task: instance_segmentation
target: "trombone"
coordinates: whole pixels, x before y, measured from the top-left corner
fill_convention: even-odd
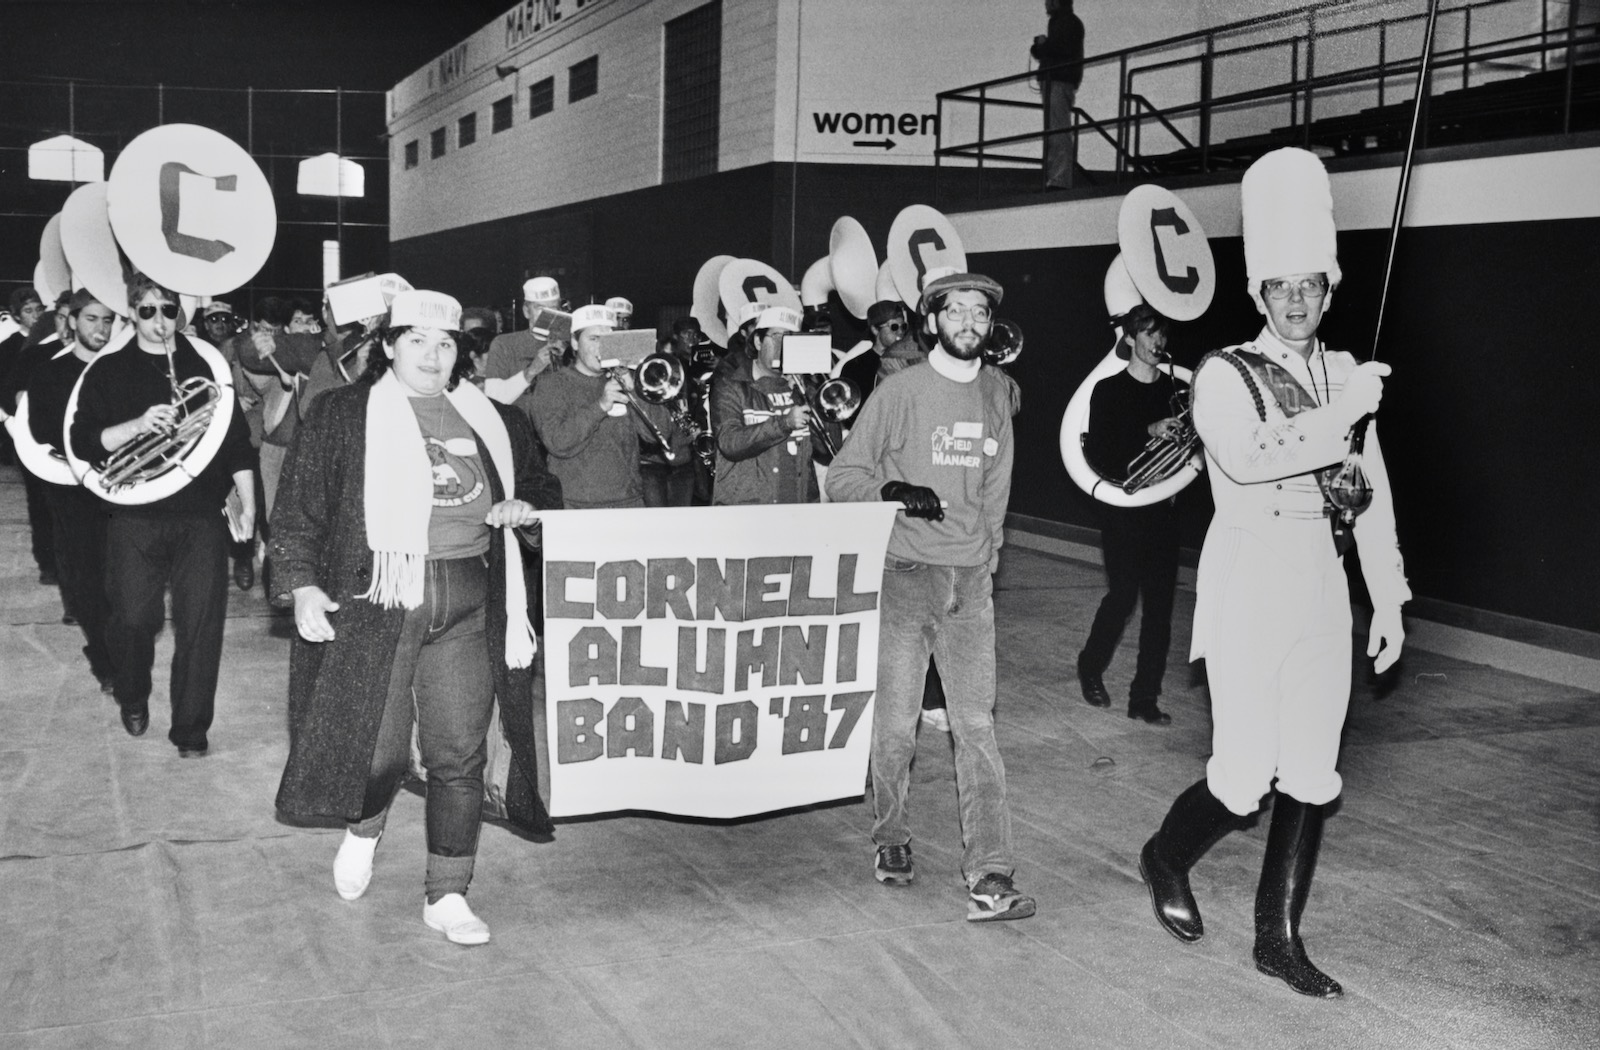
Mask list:
[[[814,383],[814,377],[788,375],[791,385],[797,395],[801,397],[813,416],[823,423],[841,423],[850,420],[861,409],[862,393],[853,381],[842,377],[830,378],[820,383]],[[826,426],[818,424],[812,431],[816,439],[830,459],[837,455],[838,449]]]
[[[644,406],[645,402],[659,406],[675,400],[682,392],[686,383],[686,374],[680,361],[674,355],[657,352],[647,356],[631,369],[617,361],[601,362],[609,378],[617,380],[627,400],[629,407],[648,428],[666,459],[670,461],[676,458],[668,439],[648,414]]]

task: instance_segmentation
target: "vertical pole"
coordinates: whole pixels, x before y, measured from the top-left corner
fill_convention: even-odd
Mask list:
[[[157,107],[158,111],[157,116],[157,125],[164,124],[164,85],[158,82],[157,87]]]
[[[1128,101],[1129,80],[1128,57],[1125,52],[1119,59],[1118,140],[1117,170],[1119,178],[1127,172],[1128,129],[1129,105]]]
[[[75,140],[76,136],[75,115],[75,81],[68,80],[68,115],[69,137]],[[77,185],[78,152],[74,141],[69,155],[70,163],[71,184]]]
[[[247,86],[246,95],[247,110],[246,151],[254,160],[254,109],[253,86]],[[255,316],[255,285],[253,280],[249,286],[248,296],[247,319],[253,320]]]
[[[1305,104],[1304,109],[1304,145],[1309,148],[1311,140],[1313,117],[1313,83],[1315,76],[1316,8],[1308,11],[1307,22],[1306,68]]]
[[[978,153],[977,164],[976,192],[979,199],[983,199],[984,177],[984,161],[986,126],[986,87],[980,86],[979,91],[978,133],[977,142]],[[1048,160],[1045,160],[1045,167],[1047,172]],[[1048,94],[1046,97],[1046,107],[1048,107]],[[1046,139],[1046,151],[1049,143]]]
[[[1290,103],[1290,118],[1289,123],[1291,128],[1297,126],[1298,122],[1299,80],[1299,38],[1292,38],[1291,43],[1291,80]]]
[[[1468,7],[1463,9],[1462,73],[1462,89],[1468,88],[1471,63],[1470,57],[1471,43],[1472,9]]]
[[[1388,20],[1384,19],[1379,21],[1378,68],[1378,107],[1382,108],[1385,103],[1386,60],[1387,31]]]
[[[1567,42],[1565,53],[1565,77],[1562,114],[1562,134],[1571,133],[1572,115],[1572,105],[1576,51],[1575,45],[1578,3],[1569,1],[1566,32]]]
[[[1211,102],[1214,86],[1214,35],[1207,33],[1205,41],[1205,53],[1202,59],[1201,76],[1200,142],[1201,154],[1201,172],[1209,172],[1209,150],[1211,135]]]
[[[342,87],[336,87],[335,92],[336,116],[336,147],[335,152],[338,159],[338,173],[336,185],[338,192],[336,200],[336,242],[338,246],[340,273],[335,277],[342,277],[343,261],[342,226],[343,222],[344,200],[343,184],[344,164],[342,137]]]

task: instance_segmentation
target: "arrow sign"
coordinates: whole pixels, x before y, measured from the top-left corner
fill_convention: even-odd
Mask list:
[[[858,148],[861,147],[882,148],[887,151],[895,149],[896,145],[892,138],[885,137],[883,140],[857,140],[853,141],[853,146]]]

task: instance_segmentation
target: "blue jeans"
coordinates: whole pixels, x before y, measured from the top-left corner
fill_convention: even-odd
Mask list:
[[[389,806],[409,766],[413,717],[417,724],[422,763],[427,770],[426,833],[428,853],[426,888],[430,902],[448,893],[465,893],[472,874],[481,819],[487,734],[495,690],[484,631],[489,572],[483,556],[427,562],[423,605],[406,612],[369,775],[361,822],[351,825],[351,832],[365,838],[376,837],[384,827]]]
[[[935,656],[943,680],[954,747],[957,788],[964,850],[962,868],[970,886],[988,873],[1013,873],[1005,771],[995,738],[993,715],[996,691],[994,610],[988,566],[958,567],[927,565],[890,556],[886,557],[880,601],[879,673],[873,725],[872,774],[875,816],[873,839],[876,845],[902,845],[911,841],[906,799],[929,658]]]

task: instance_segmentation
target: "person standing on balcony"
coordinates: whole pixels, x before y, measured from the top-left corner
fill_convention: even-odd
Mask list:
[[[1040,64],[1039,76],[1044,100],[1044,127],[1046,134],[1044,148],[1046,190],[1072,188],[1077,149],[1076,133],[1059,130],[1071,128],[1076,93],[1081,83],[1084,52],[1084,29],[1082,21],[1073,13],[1072,0],[1045,0],[1048,22],[1046,34],[1035,36],[1031,54]]]

